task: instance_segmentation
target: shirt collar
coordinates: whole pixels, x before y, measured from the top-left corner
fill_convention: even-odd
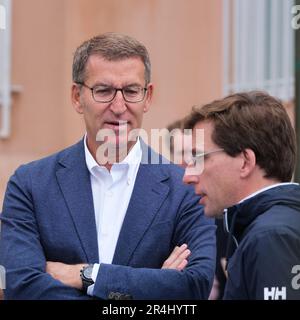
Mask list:
[[[136,167],[140,164],[142,157],[142,152],[141,145],[139,137],[137,141],[127,155],[121,162],[113,164],[112,169],[112,171],[114,167],[120,167],[129,168],[128,172],[128,176],[131,176],[134,172]],[[84,140],[84,145],[86,164],[88,169],[91,174],[94,174],[94,169],[97,168],[101,170],[105,170],[106,168],[105,167],[98,164],[90,152],[87,146],[87,136],[85,133]]]

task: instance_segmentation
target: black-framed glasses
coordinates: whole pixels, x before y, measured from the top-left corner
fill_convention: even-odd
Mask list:
[[[123,88],[118,88],[102,85],[96,85],[92,87],[87,86],[84,82],[76,82],[76,83],[85,87],[91,90],[93,98],[96,102],[103,103],[107,103],[113,101],[118,91],[121,91],[123,98],[126,102],[133,103],[135,103],[143,101],[147,90],[147,88],[141,86],[135,85],[130,85]]]
[[[225,150],[221,148],[219,149],[218,149],[206,152],[196,153],[195,155],[191,156],[190,161],[190,163],[188,164],[195,165],[200,162],[204,162],[205,157],[208,155],[219,152],[223,151]]]

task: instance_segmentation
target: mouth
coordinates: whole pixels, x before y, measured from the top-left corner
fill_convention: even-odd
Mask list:
[[[200,193],[202,194],[198,194],[201,198],[199,202],[199,204],[204,205],[205,205],[205,200],[207,199],[207,195],[204,193]]]
[[[124,120],[120,120],[118,121],[106,121],[105,123],[105,127],[111,129],[115,131],[123,130],[127,127],[128,123],[129,122]]]

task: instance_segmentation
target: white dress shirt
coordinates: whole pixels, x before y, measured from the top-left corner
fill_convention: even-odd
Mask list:
[[[142,157],[141,145],[139,139],[134,145],[124,160],[118,163],[113,164],[110,171],[105,167],[98,164],[93,157],[88,149],[85,136],[84,142],[85,150],[85,156],[87,167],[90,173],[93,199],[97,232],[99,263],[112,263],[113,258],[117,242],[121,228],[128,206],[132,193],[136,177]],[[100,264],[95,264],[93,270],[92,277],[95,283],[99,269]],[[94,285],[88,287],[88,294],[92,295]]]

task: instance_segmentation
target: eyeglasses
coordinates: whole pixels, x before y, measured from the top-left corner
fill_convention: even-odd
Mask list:
[[[107,103],[112,101],[115,97],[118,91],[121,91],[123,98],[126,102],[133,103],[141,102],[144,98],[147,90],[147,88],[136,85],[133,85],[122,88],[116,88],[108,86],[102,85],[97,85],[93,87],[88,87],[85,83],[81,82],[77,82],[77,84],[81,85],[91,90],[92,92],[93,99],[97,102],[102,103]]]
[[[217,150],[207,151],[209,152],[196,153],[195,155],[191,156],[190,163],[188,163],[195,166],[197,163],[202,162],[204,161],[205,157],[211,154],[219,152],[224,151],[224,149],[215,149]]]

